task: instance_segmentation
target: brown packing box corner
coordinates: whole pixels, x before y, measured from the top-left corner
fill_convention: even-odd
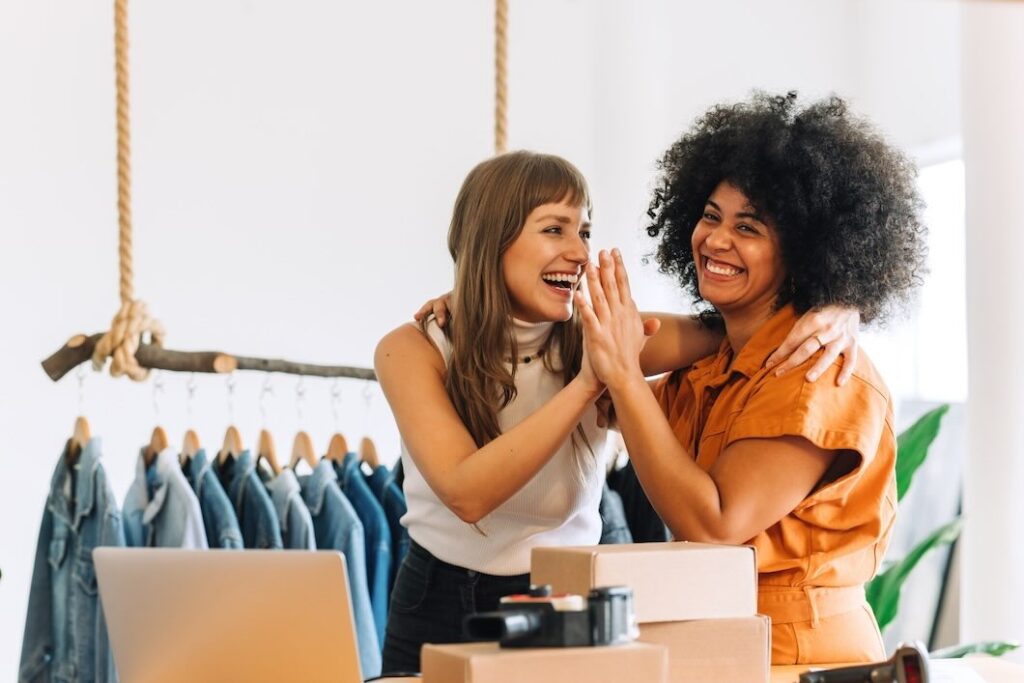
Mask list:
[[[446,645],[424,645],[421,653],[422,683],[622,683],[628,681],[647,683],[667,683],[668,656],[665,647],[637,642],[615,646],[567,648],[534,648],[528,649],[500,648],[496,642]]]
[[[586,596],[591,588],[625,584],[633,589],[635,611],[638,623],[718,618],[749,617],[757,614],[757,574],[756,555],[754,547],[683,542],[668,542],[593,546],[533,548],[531,559],[531,583],[550,584],[556,593],[573,593]]]
[[[768,683],[771,677],[770,660],[771,656],[770,619],[763,615],[750,617],[651,623],[641,625],[639,641],[661,645],[667,647],[669,660],[668,683]]]

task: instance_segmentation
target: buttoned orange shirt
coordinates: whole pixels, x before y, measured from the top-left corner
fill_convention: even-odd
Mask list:
[[[792,307],[787,305],[761,326],[737,355],[725,339],[718,353],[661,379],[654,391],[677,438],[707,472],[730,444],[742,439],[799,436],[828,451],[852,451],[860,457],[854,470],[812,491],[794,510],[747,542],[757,549],[759,580],[759,610],[773,618],[773,664],[868,660],[884,654],[874,619],[864,600],[863,584],[875,575],[885,552],[895,518],[896,504],[895,462],[896,446],[891,396],[866,354],[860,351],[852,377],[842,388],[835,385],[841,363],[836,362],[813,384],[803,377],[810,363],[779,378],[763,367],[765,360],[780,345],[798,319]],[[766,447],[764,457],[771,458],[771,447]]]

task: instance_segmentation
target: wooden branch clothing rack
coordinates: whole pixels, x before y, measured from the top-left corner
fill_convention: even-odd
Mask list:
[[[233,355],[217,351],[188,352],[164,349],[160,344],[140,342],[133,357],[141,368],[179,372],[230,373],[236,370],[246,370],[332,378],[348,378],[368,380],[377,380],[373,369],[359,367],[318,365],[277,359],[268,359]],[[43,369],[52,380],[58,381],[76,367],[94,358],[97,346],[104,336],[104,332],[91,335],[77,334],[42,362]]]
[[[220,450],[208,455],[190,429],[180,449],[169,445],[165,431],[158,426],[136,459],[135,476],[121,506],[113,493],[101,458],[102,440],[91,435],[86,420],[79,418],[55,469],[44,511],[28,608],[20,671],[75,671],[73,681],[114,680],[106,628],[100,619],[95,573],[83,585],[80,575],[82,558],[91,558],[93,548],[109,546],[221,549],[335,550],[344,555],[361,671],[367,676],[379,676],[387,607],[395,573],[409,547],[409,538],[399,521],[406,510],[400,463],[393,471],[380,463],[373,441],[363,437],[357,453],[350,451],[345,437],[336,432],[321,459],[306,432],[296,434],[289,461],[281,467],[270,432],[261,430],[256,451],[245,450],[238,429],[229,426]]]

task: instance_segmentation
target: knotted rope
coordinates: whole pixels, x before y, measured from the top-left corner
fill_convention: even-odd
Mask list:
[[[508,0],[496,0],[495,10],[495,136],[494,140],[495,154],[501,154],[507,151],[507,42],[508,20]]]
[[[97,344],[92,359],[94,369],[102,370],[108,357],[113,357],[109,372],[115,377],[126,375],[136,381],[144,381],[149,371],[138,364],[135,355],[144,334],[149,333],[151,343],[162,346],[165,334],[162,325],[150,315],[144,302],[134,299],[133,288],[130,142],[128,46],[127,0],[115,0],[115,43],[118,205],[119,233],[119,289],[121,305],[108,330]]]

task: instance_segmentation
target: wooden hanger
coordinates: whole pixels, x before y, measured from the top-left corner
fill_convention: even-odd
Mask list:
[[[360,460],[368,464],[374,470],[380,466],[380,462],[375,445],[371,438],[367,437],[363,437],[360,442],[359,453]]]
[[[156,459],[158,454],[168,447],[169,441],[165,431],[162,427],[158,426],[153,429],[150,441],[143,454],[144,466],[149,467]]]
[[[341,463],[344,459],[345,455],[349,452],[347,441],[343,434],[339,432],[333,435],[330,441],[326,457],[332,462]]]
[[[308,433],[304,431],[299,431],[296,435],[293,444],[289,467],[294,470],[297,464],[301,461],[305,461],[311,468],[315,468],[317,464],[316,450]]]
[[[277,458],[275,445],[272,436],[268,430],[262,429],[259,435],[258,442],[257,465],[259,464],[260,459],[265,459],[268,463],[274,475],[278,475],[282,470]]]
[[[91,431],[89,423],[85,417],[79,416],[75,421],[72,435],[66,447],[66,461],[69,466],[74,465],[86,445],[91,437]]]
[[[184,464],[194,457],[201,447],[198,436],[194,430],[190,429],[185,432],[181,449],[180,462]]]
[[[244,449],[241,436],[237,428],[232,425],[227,428],[223,443],[222,448],[218,454],[218,462],[223,464],[229,456],[234,457],[238,457]]]

